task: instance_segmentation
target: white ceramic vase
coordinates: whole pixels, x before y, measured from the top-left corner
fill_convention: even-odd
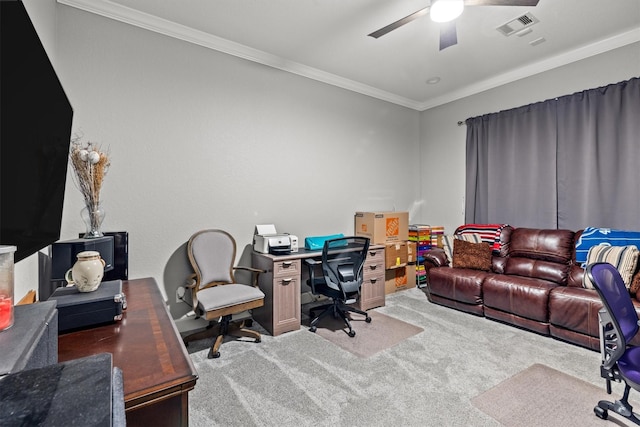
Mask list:
[[[91,292],[97,290],[104,275],[104,270],[105,262],[101,257],[99,252],[95,251],[84,251],[77,254],[77,260],[73,267],[66,272],[65,277],[66,281],[70,284],[74,284],[80,292]]]

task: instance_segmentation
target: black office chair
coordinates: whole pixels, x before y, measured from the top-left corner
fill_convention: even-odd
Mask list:
[[[614,402],[601,400],[594,409],[595,414],[602,419],[607,419],[609,409],[640,426],[640,419],[634,414],[632,406],[628,403],[628,398],[631,388],[640,392],[640,347],[630,346],[629,343],[639,330],[638,317],[630,296],[622,278],[616,268],[608,263],[595,263],[587,266],[586,273],[592,281],[604,305],[599,313],[600,329],[600,343],[602,359],[601,376],[606,379],[607,394],[611,394],[611,381],[624,382],[625,386],[622,398]]]
[[[369,239],[362,237],[342,237],[325,241],[323,248],[321,264],[323,275],[318,278],[315,267],[321,263],[312,259],[304,260],[309,268],[309,278],[307,282],[314,295],[323,295],[332,299],[332,303],[317,307],[313,307],[310,311],[311,322],[309,330],[315,332],[321,319],[332,313],[335,318],[341,317],[349,329],[348,334],[351,338],[356,334],[352,327],[347,313],[352,312],[364,315],[366,323],[370,323],[371,319],[366,312],[355,308],[349,305],[354,303],[358,300],[363,279],[363,267],[369,245]],[[318,316],[314,318],[313,313],[323,310]]]

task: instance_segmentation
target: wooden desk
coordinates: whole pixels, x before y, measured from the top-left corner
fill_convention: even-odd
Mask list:
[[[299,329],[301,325],[301,300],[300,296],[303,281],[308,277],[307,268],[301,264],[303,259],[321,257],[322,251],[308,251],[300,248],[299,252],[295,252],[285,255],[273,255],[252,251],[252,266],[267,272],[259,274],[259,287],[265,294],[264,306],[252,310],[254,319],[270,333],[274,336]],[[372,245],[369,249],[364,266],[364,279],[361,289],[361,297],[357,304],[363,310],[385,305],[385,275],[384,271],[385,255],[385,245]]]
[[[64,334],[58,336],[58,360],[62,362],[103,352],[113,353],[113,365],[122,369],[123,373],[125,405],[127,426],[188,426],[188,392],[194,388],[198,376],[175,325],[168,312],[155,280],[151,278],[123,281],[123,291],[126,296],[128,305],[122,320],[116,323]]]

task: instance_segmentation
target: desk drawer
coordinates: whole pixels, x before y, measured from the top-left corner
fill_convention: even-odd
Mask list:
[[[380,276],[384,279],[384,266],[382,260],[376,262],[366,262],[363,268],[363,276],[365,280],[372,277],[376,276]]]
[[[292,260],[278,261],[273,263],[273,272],[274,278],[289,275],[294,278],[300,276],[301,261],[299,260]]]
[[[380,248],[369,248],[365,262],[365,264],[370,263],[384,262],[385,252],[384,248]]]
[[[361,296],[358,304],[361,310],[368,310],[375,307],[385,306],[384,284],[385,280],[384,274],[385,252],[384,246],[379,247],[369,248],[363,269],[363,282],[361,290]]]

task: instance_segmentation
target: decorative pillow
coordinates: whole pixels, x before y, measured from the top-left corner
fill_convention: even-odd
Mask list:
[[[587,257],[587,264],[598,262],[606,262],[612,264],[619,272],[628,290],[631,285],[631,280],[636,270],[639,252],[637,247],[633,245],[627,246],[612,246],[600,244],[591,247],[588,252]],[[583,288],[594,289],[594,286],[586,273],[583,277]]]
[[[452,264],[454,243],[454,240],[458,239],[476,243],[482,242],[480,234],[463,234],[461,235],[447,235],[443,237],[443,248],[446,255],[448,261],[450,265]]]
[[[497,255],[501,253],[502,248],[501,235],[503,228],[508,227],[508,224],[465,224],[458,227],[455,232],[456,235],[469,234],[469,233],[478,234],[481,240],[491,245],[493,252]]]
[[[640,272],[636,272],[633,277],[630,288],[629,289],[630,294],[634,295],[638,294],[639,291],[640,293]]]
[[[460,239],[454,239],[453,259],[452,266],[458,268],[465,268],[488,271],[491,269],[492,253],[492,249],[490,245],[484,242],[476,243],[470,242]]]

